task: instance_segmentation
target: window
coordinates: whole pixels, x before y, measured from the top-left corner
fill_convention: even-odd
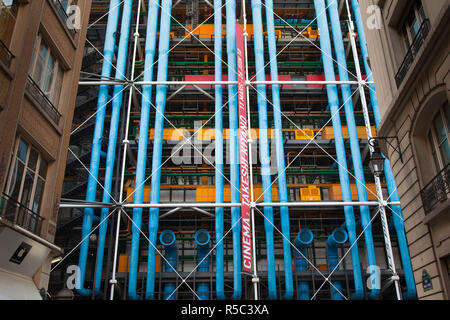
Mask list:
[[[425,16],[423,8],[421,1],[417,1],[413,8],[412,8],[404,26],[404,32],[406,48],[407,49],[409,48],[418,34],[422,25],[425,20]]]
[[[18,9],[18,0],[0,0],[0,40],[7,46],[9,46],[11,41],[12,36],[16,20]]]
[[[450,137],[450,107],[447,101],[439,110],[433,120],[431,129],[429,131],[427,136],[436,170],[439,171],[443,169],[446,165],[450,163],[450,143],[449,145]]]
[[[47,170],[47,163],[38,151],[20,137],[16,141],[15,149],[11,163],[12,167],[10,173],[6,190],[6,194],[11,198],[36,214],[39,214],[45,183],[45,181]]]
[[[54,106],[58,106],[63,79],[63,71],[57,59],[55,58],[50,49],[43,40],[41,36],[38,36],[35,46],[35,50],[31,62],[29,74],[35,83],[42,91],[48,99],[52,102]]]

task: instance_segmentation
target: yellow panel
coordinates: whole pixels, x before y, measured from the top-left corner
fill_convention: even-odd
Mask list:
[[[320,189],[315,187],[310,187],[306,188],[302,188],[300,189],[301,201],[319,201],[321,200]]]
[[[332,125],[327,127],[325,127],[322,131],[322,138],[325,139],[334,139],[334,133]],[[364,126],[357,126],[357,130],[358,138],[361,139],[367,139],[366,127]],[[342,127],[343,135],[344,139],[348,139],[349,137],[348,132],[348,128],[346,127]],[[376,131],[374,126],[371,126],[371,131],[374,136],[376,136]]]
[[[306,129],[295,129],[295,139],[298,140],[309,140],[313,139],[315,135],[314,130],[315,129],[310,129],[304,128]]]

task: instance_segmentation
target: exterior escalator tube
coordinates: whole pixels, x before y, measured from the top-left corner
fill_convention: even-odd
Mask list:
[[[150,101],[151,101],[152,85],[144,85],[142,88],[142,95],[139,136],[138,153],[137,157],[134,200],[134,204],[142,204],[143,202],[145,175],[146,168],[149,125],[149,119],[151,106]],[[145,52],[145,59],[143,81],[153,81],[153,68],[156,49],[157,28],[159,5],[159,0],[149,0]],[[128,293],[128,297],[133,300],[140,299],[136,292],[139,251],[140,230],[142,223],[142,208],[133,208],[133,215],[132,236],[131,248]]]
[[[272,85],[273,114],[274,120],[275,152],[276,153],[278,177],[277,178],[279,197],[280,202],[288,203],[288,195],[286,173],[282,127],[282,120],[279,85]],[[293,285],[292,264],[290,236],[289,207],[280,207],[281,226],[283,237],[283,246],[285,281],[285,292],[284,299],[292,299],[294,294]],[[266,8],[266,17],[268,40],[268,48],[270,64],[271,81],[278,81],[277,51],[276,47],[275,32],[273,9],[273,0],[265,0]]]
[[[266,85],[257,85],[257,92],[258,113],[259,121],[259,140],[260,152],[261,172],[263,195],[263,202],[272,202],[271,173],[268,131],[267,104]],[[264,46],[261,10],[262,5],[260,0],[251,0],[254,34],[254,47],[256,70],[256,81],[265,81],[264,58]],[[276,299],[277,295],[276,290],[275,258],[273,236],[273,207],[264,207],[264,223],[266,234],[267,260],[268,292],[268,299]]]
[[[120,114],[123,101],[123,85],[116,85],[113,92],[112,109],[109,134],[109,142],[106,157],[106,165],[103,196],[102,202],[108,204],[111,200],[110,194],[112,185],[113,172],[116,154],[116,148]],[[122,20],[120,33],[120,37],[117,58],[116,73],[115,80],[123,80],[125,77],[129,38],[130,32],[130,26],[132,14],[132,10],[133,0],[125,0],[123,6]],[[96,294],[100,294],[105,243],[107,228],[108,224],[106,219],[109,213],[109,208],[102,208],[101,212],[100,221],[104,221],[99,228],[99,238],[97,252],[97,260],[94,289]]]
[[[88,182],[86,194],[86,201],[91,202],[96,201],[96,196],[101,153],[101,148],[103,137],[104,122],[108,99],[108,95],[109,85],[101,85],[99,89],[97,107],[97,112],[93,137]],[[104,58],[102,68],[102,80],[106,81],[110,79],[113,57],[114,57],[116,37],[120,12],[120,7],[119,0],[111,0],[109,10],[103,54]],[[80,248],[79,260],[78,264],[79,268],[79,280],[80,286],[76,291],[83,296],[87,296],[92,294],[91,290],[84,288],[85,275],[89,245],[89,238],[88,236],[92,229],[94,210],[93,208],[85,208],[84,212],[81,236],[82,242]]]
[[[161,165],[162,159],[163,129],[164,127],[164,116],[166,101],[166,95],[167,85],[157,85],[155,103],[156,108],[153,146],[152,163],[151,192],[151,204],[158,204],[160,200]],[[159,57],[157,81],[167,81],[171,20],[172,0],[162,0],[159,48]],[[159,220],[159,208],[151,208],[149,219],[149,239],[147,273],[146,299],[154,299],[155,285],[155,254],[156,242]]]
[[[215,88],[215,182],[216,186],[215,193],[215,199],[216,203],[223,203],[224,174],[223,167],[223,113],[222,109],[223,99],[222,85],[216,85]],[[224,285],[224,246],[223,241],[224,219],[224,207],[215,207],[215,214],[216,246],[216,296],[218,300],[225,300]],[[214,30],[215,74],[215,81],[222,81],[222,0],[214,0]]]
[[[294,242],[294,244],[297,250],[294,250],[295,263],[295,267],[296,271],[307,271],[308,263],[306,259],[306,249],[308,245],[312,243],[314,237],[312,231],[306,228],[302,228],[299,232]],[[297,285],[298,291],[298,300],[310,300],[309,285],[307,281],[299,281]]]
[[[351,153],[356,181],[357,192],[359,201],[368,201],[364,172],[354,113],[351,89],[351,85],[341,85],[342,99],[344,105],[350,144]],[[349,81],[348,71],[345,50],[342,35],[337,2],[334,0],[327,0],[328,10],[330,18],[333,37],[333,41],[338,65],[339,75],[341,81]],[[370,266],[377,266],[373,238],[370,211],[368,206],[360,206],[361,224],[364,234],[368,264]],[[380,294],[380,290],[379,286],[373,286],[369,294],[369,298],[374,299],[378,298]],[[373,274],[369,276],[375,283],[380,284],[380,277],[375,268],[369,268]]]
[[[197,256],[198,272],[210,272],[210,235],[207,230],[200,229],[202,230],[197,231],[195,235],[195,241],[197,245]],[[209,300],[210,296],[209,282],[199,282],[197,286],[197,294],[200,300]]]
[[[335,139],[336,157],[339,164],[338,168],[343,200],[350,203],[352,200],[349,176],[348,172],[342,128],[339,112],[339,99],[336,85],[327,85],[327,92],[332,120],[333,128]],[[326,81],[335,81],[335,73],[332,58],[332,52],[325,5],[323,0],[314,0],[315,7],[320,37],[320,45],[322,52],[322,57],[325,73],[325,77]],[[359,254],[358,250],[355,226],[355,220],[354,211],[352,206],[344,206],[345,220],[350,242],[352,247],[351,252],[353,272],[354,278],[355,292],[352,299],[360,299],[364,298],[364,291]]]
[[[165,259],[164,268],[166,273],[170,272],[174,273],[177,268],[177,248],[176,237],[173,231],[169,230],[164,230],[160,235],[160,243],[164,246],[165,250]],[[176,282],[169,282],[164,285],[163,292],[163,300],[175,300],[176,296],[174,292],[176,288]]]
[[[334,270],[334,269],[338,270],[339,257],[338,252],[338,247],[342,246],[346,242],[348,238],[347,233],[344,228],[336,228],[328,238],[327,243],[327,250],[329,269],[330,272]],[[341,281],[332,281],[331,294],[332,300],[343,300],[342,294],[343,290]]]
[[[228,85],[228,92],[230,142],[229,153],[231,192],[231,203],[240,203],[240,190],[239,161],[238,126],[237,85]],[[234,285],[232,299],[236,300],[241,298],[242,293],[241,262],[241,243],[240,234],[241,230],[240,215],[240,207],[231,207],[231,217],[233,244],[233,277]],[[228,77],[228,81],[237,81],[236,27],[236,0],[226,1],[226,26]]]
[[[416,288],[406,236],[402,210],[400,205],[392,205],[393,217],[394,225],[396,230],[399,248],[406,285],[406,292],[403,293],[403,298],[408,299],[417,299],[417,293]],[[367,77],[367,81],[373,81],[373,75],[368,62],[368,52],[364,28],[359,5],[358,0],[351,0],[351,2],[357,28],[361,51],[363,58],[365,70]],[[385,175],[388,192],[390,196],[388,200],[398,202],[400,200],[396,184],[392,170],[391,171],[390,161],[386,158],[384,166]],[[374,84],[369,84],[369,92],[375,120],[375,124],[377,129],[381,121],[381,118],[378,101]]]

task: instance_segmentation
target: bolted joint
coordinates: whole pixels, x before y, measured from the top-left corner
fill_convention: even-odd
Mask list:
[[[110,279],[109,283],[113,285],[115,285],[119,282],[115,279]]]
[[[256,208],[256,202],[250,202],[250,207],[252,208]]]
[[[121,142],[125,145],[129,145],[130,141],[127,139],[125,139]]]
[[[260,280],[259,277],[255,276],[252,278],[252,283],[259,283]]]

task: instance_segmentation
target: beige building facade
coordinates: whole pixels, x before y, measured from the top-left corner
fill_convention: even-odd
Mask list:
[[[448,36],[450,32],[450,0],[360,0],[361,10],[364,19],[373,23],[366,23],[366,33],[371,65],[376,86],[382,120],[377,132],[379,137],[398,137],[402,158],[394,148],[386,145],[381,148],[390,160],[397,184],[402,206],[413,270],[419,299],[450,299],[450,287],[450,139],[450,43]],[[378,17],[378,27],[374,27],[373,17]]]
[[[52,258],[63,253],[53,244],[56,227],[58,208],[63,180],[73,114],[83,54],[91,1],[29,0],[0,0],[0,186],[1,190],[0,215],[0,299],[39,298],[31,289],[33,284],[42,297],[47,289]],[[17,284],[8,288],[10,282]]]

